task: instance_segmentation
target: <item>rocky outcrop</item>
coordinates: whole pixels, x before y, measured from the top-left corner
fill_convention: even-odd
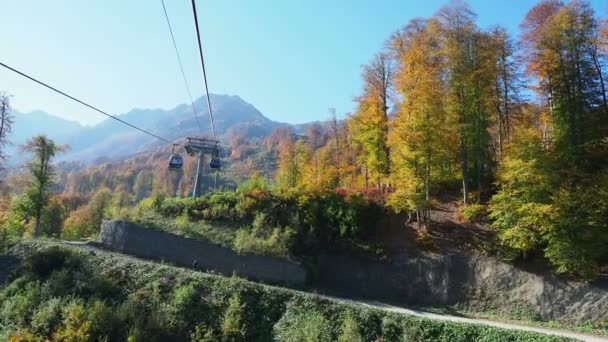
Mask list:
[[[285,260],[267,256],[255,255],[240,255],[230,249],[204,241],[191,239],[164,232],[139,227],[128,222],[113,220],[103,222],[101,229],[101,246],[144,258],[167,261],[179,265],[217,272],[229,276],[235,273],[240,276],[251,279],[265,282],[286,284],[294,286],[303,286],[306,279],[306,271],[298,264]]]

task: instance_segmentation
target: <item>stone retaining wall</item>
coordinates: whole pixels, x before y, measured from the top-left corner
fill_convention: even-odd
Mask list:
[[[526,309],[535,312],[542,320],[555,320],[586,323],[608,324],[608,291],[605,285],[601,285],[561,279],[553,275],[540,275],[528,272],[491,258],[483,257],[451,256],[420,257],[405,259],[398,262],[384,263],[344,256],[326,255],[318,258],[315,283],[320,288],[345,296],[387,301],[397,304],[425,306],[463,304],[483,309],[500,310],[505,311]]]
[[[298,264],[285,260],[267,256],[253,255],[240,255],[230,249],[204,241],[185,238],[177,235],[151,229],[142,228],[128,222],[113,220],[108,220],[103,222],[101,229],[101,246],[144,258],[168,261],[178,265],[190,267],[196,259],[198,269],[209,270],[230,276],[234,273],[243,277],[264,282],[287,284],[293,286],[303,286],[306,279],[306,272],[303,267]]]

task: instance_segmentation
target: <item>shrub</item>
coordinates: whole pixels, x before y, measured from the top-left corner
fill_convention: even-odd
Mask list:
[[[333,341],[331,334],[331,329],[329,321],[320,313],[315,311],[303,311],[292,308],[288,308],[288,310],[274,326],[274,337],[277,342],[290,342],[294,341],[311,342],[328,342]]]
[[[357,323],[353,317],[352,313],[348,313],[342,324],[340,334],[338,338],[338,342],[363,342],[364,340],[360,332],[359,331]]]
[[[76,240],[94,235],[96,231],[92,225],[92,217],[88,207],[84,206],[70,213],[70,214],[64,223],[64,226],[61,232],[61,238],[67,240]]]
[[[195,329],[191,332],[190,336],[190,340],[193,342],[213,342],[217,341],[217,337],[215,335],[212,330],[208,329],[209,328],[202,324],[200,324],[195,327]]]
[[[4,301],[0,313],[0,322],[4,324],[11,324],[19,327],[27,325],[30,321],[35,309],[39,306],[41,299],[40,283],[31,281],[27,283],[15,293],[10,296],[10,300]]]
[[[42,303],[33,314],[31,324],[32,330],[37,336],[49,337],[61,321],[63,301],[59,298],[54,298]]]
[[[190,227],[190,219],[187,210],[180,215],[175,219],[175,223],[177,228],[183,233],[187,233]]]
[[[269,190],[270,187],[267,179],[257,174],[253,174],[251,178],[240,185],[237,190],[240,193],[244,193],[251,190]]]
[[[246,332],[243,320],[243,315],[244,307],[241,303],[241,299],[238,293],[235,293],[230,299],[222,320],[221,329],[223,339],[227,341],[244,341]]]
[[[116,318],[114,312],[111,307],[106,304],[104,300],[96,300],[88,307],[87,318],[90,323],[90,335],[99,341],[108,340],[106,341],[116,340],[118,333],[118,322],[116,322]]]
[[[88,341],[90,338],[91,323],[87,318],[87,316],[84,302],[80,299],[73,299],[63,308],[63,318],[61,326],[55,333],[53,338],[56,340],[65,341]]]
[[[8,340],[12,342],[38,342],[39,338],[37,337],[31,332],[25,329],[20,329],[12,334]]]
[[[510,319],[514,320],[533,321],[540,321],[541,319],[540,315],[533,307],[526,303],[516,303],[510,307],[509,307],[508,311],[505,316]]]
[[[208,323],[210,314],[212,309],[205,300],[205,299],[202,295],[202,289],[199,283],[189,283],[178,287],[174,290],[171,305],[174,312],[175,321],[174,324],[178,329],[192,329],[201,324],[202,323]]]
[[[58,270],[71,263],[79,264],[79,259],[75,256],[73,252],[66,249],[55,246],[53,246],[41,252],[31,255],[26,262],[26,270],[32,274],[40,278],[46,278],[54,271]]]
[[[381,340],[386,342],[393,341],[397,341],[403,338],[403,327],[399,323],[395,316],[390,315],[382,318],[381,328],[382,336]]]
[[[486,206],[479,204],[469,204],[469,205],[462,207],[460,211],[460,215],[465,222],[474,222],[479,220],[483,218],[487,213]]]
[[[155,191],[151,198],[151,208],[155,211],[159,212],[163,206],[165,199],[165,195],[159,191]]]
[[[280,257],[288,257],[291,243],[293,238],[293,230],[287,226],[285,229],[277,228],[272,229],[269,233],[258,229],[254,229],[250,230],[246,229],[241,229],[237,231],[233,244],[235,250],[239,253],[249,253],[275,256]]]
[[[239,218],[236,208],[239,198],[237,193],[231,192],[214,192],[209,198],[210,216],[206,219],[217,220],[227,220],[234,221]]]

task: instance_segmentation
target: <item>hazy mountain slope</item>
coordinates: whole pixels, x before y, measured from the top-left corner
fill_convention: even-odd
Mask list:
[[[82,126],[76,122],[68,121],[41,111],[27,114],[16,113],[15,132],[12,139],[15,144],[22,144],[25,140],[38,133],[43,133],[60,143],[70,145],[69,151],[61,156],[60,160],[74,160],[91,161],[97,159],[113,159],[154,148],[165,143],[109,118],[94,126]],[[199,98],[195,103],[198,118],[194,117],[191,106],[183,104],[169,110],[159,109],[134,109],[118,116],[124,120],[169,140],[179,140],[189,136],[211,135],[209,115],[205,98]],[[211,94],[217,137],[226,142],[235,135],[244,135],[248,137],[264,137],[275,128],[287,125],[270,120],[253,106],[237,96]],[[17,156],[12,162],[18,162],[22,159]]]
[[[22,113],[14,110],[13,114],[15,118],[11,138],[14,144],[18,145],[23,143],[28,139],[37,134],[45,134],[60,143],[66,143],[70,136],[85,128],[77,122],[66,120],[54,115],[41,111],[35,111],[28,113]]]

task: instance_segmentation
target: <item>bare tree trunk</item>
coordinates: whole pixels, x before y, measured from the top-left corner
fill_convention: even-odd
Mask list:
[[[592,54],[595,67],[599,78],[602,95],[602,102],[604,109],[605,115],[608,110],[608,105],[604,80],[602,69],[599,61],[597,55],[597,51],[594,51]]]
[[[335,145],[335,150],[337,174],[337,178],[338,186],[341,186],[341,167],[340,154],[339,135],[339,131],[337,119],[335,115],[335,110],[333,110],[332,121],[332,129],[334,133]]]
[[[481,203],[482,184],[483,184],[482,178],[483,176],[483,162],[481,142],[481,131],[482,119],[481,114],[478,110],[478,115],[476,133],[477,137],[476,148],[476,157],[475,155],[476,163],[475,161],[477,174],[476,176],[477,180],[477,203]]]
[[[465,126],[465,115],[464,111],[460,113],[460,154],[462,173],[463,202],[465,206],[468,205],[468,191],[469,193],[468,184],[468,157],[466,135]],[[459,95],[461,103],[464,101],[464,96],[462,93],[462,89],[459,89]]]
[[[40,235],[40,228],[41,214],[41,210],[39,209],[37,209],[36,213],[35,222],[34,233],[34,237],[39,237]]]
[[[502,51],[502,62],[503,66],[502,70],[503,86],[503,90],[504,110],[503,114],[505,139],[509,142],[510,136],[510,129],[509,106],[509,99],[508,94],[509,86],[507,66],[507,53],[503,44]],[[502,155],[502,145],[501,147],[501,157]],[[501,121],[501,127],[503,124]]]

